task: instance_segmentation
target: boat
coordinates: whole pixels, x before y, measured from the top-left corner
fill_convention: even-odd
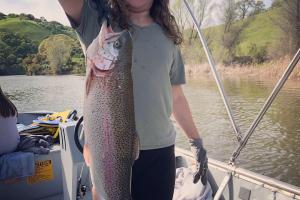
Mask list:
[[[48,155],[35,155],[36,172],[32,177],[28,177],[16,180],[9,180],[0,182],[0,200],[91,200],[91,182],[89,170],[84,161],[82,151],[81,138],[79,132],[82,132],[81,120],[59,124],[60,134],[59,144],[54,145]],[[211,187],[214,200],[289,200],[293,199],[300,200],[300,188],[242,168],[236,165],[235,161],[238,157],[257,126],[283,86],[300,59],[300,48],[297,52],[295,56],[278,82],[255,119],[247,131],[245,135],[241,134],[233,116],[229,103],[215,66],[215,63],[199,25],[187,1],[183,0],[186,7],[192,18],[195,25],[215,79],[226,109],[234,131],[236,134],[239,145],[233,153],[228,163],[221,162],[210,158],[208,160],[208,181]],[[175,151],[177,168],[186,167],[193,167],[194,163],[193,157],[190,152],[176,147]],[[52,112],[43,111],[35,112],[20,113],[18,117],[18,122],[27,125],[31,124],[33,120],[42,115],[50,114]]]
[[[89,170],[84,161],[83,156],[76,142],[75,126],[79,124],[75,121],[60,124],[60,140],[59,144],[55,144],[48,155],[35,155],[35,164],[40,166],[34,177],[28,177],[16,180],[0,181],[0,200],[91,200],[91,182]],[[255,173],[231,164],[222,162],[209,158],[209,163],[208,180],[212,189],[214,199],[231,200],[248,200],[252,199],[261,200],[288,200],[295,199],[300,200],[300,188],[274,179],[260,174]],[[193,166],[194,162],[191,152],[180,148],[176,148],[176,168]],[[45,111],[33,112],[20,113],[18,117],[18,122],[27,125],[31,124],[33,120],[40,116],[52,113]],[[82,124],[78,127],[82,130]]]

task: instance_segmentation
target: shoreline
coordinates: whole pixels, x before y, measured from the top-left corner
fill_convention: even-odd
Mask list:
[[[274,61],[266,62],[262,64],[250,65],[242,65],[244,66],[236,65],[226,66],[218,64],[216,67],[218,72],[221,77],[227,77],[229,78],[238,76],[242,78],[243,77],[252,77],[260,79],[271,78],[280,78],[289,64],[292,59],[287,57]],[[196,76],[212,76],[210,67],[208,63],[193,65],[185,64],[185,70],[187,77],[192,78],[196,78]],[[300,64],[299,62],[290,76],[288,80],[299,81],[300,79]]]
[[[269,61],[261,64],[245,65],[237,65],[225,66],[221,64],[216,64],[217,72],[219,73],[220,77],[233,78],[237,77],[242,78],[253,78],[262,80],[266,79],[278,79],[281,77],[291,61],[292,58],[286,57],[276,60]],[[187,79],[199,79],[207,77],[212,77],[211,69],[208,63],[196,64],[191,64],[185,63],[185,72]],[[300,62],[299,62],[290,76],[288,80],[296,81],[300,81]],[[85,76],[85,73],[73,73],[69,74],[65,74],[55,75],[51,74],[39,75],[32,75],[33,77],[36,76]],[[0,75],[0,77],[9,76],[31,76],[24,74],[17,75]]]

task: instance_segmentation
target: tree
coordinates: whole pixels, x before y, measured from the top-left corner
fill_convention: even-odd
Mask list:
[[[47,22],[46,18],[44,17],[42,17],[40,18],[41,22]]]
[[[6,16],[13,18],[20,16],[18,14],[10,13]]]
[[[31,14],[27,14],[26,16],[28,20],[35,20],[35,17]]]
[[[49,63],[51,73],[54,74],[60,74],[65,73],[71,70],[71,68],[66,64],[70,63],[70,57],[73,46],[74,40],[68,36],[61,34],[57,35],[51,36],[43,41],[42,42],[39,47],[39,54],[46,56],[47,59]]]
[[[24,68],[22,64],[22,60],[29,54],[35,53],[37,50],[37,48],[35,44],[25,37],[14,33],[8,32],[0,32],[0,61],[1,75],[16,74],[23,74],[25,73]]]
[[[239,12],[240,19],[244,19],[247,15],[251,9],[252,8],[253,8],[256,3],[255,4],[255,0],[241,0],[237,2],[236,5],[238,9],[238,14]]]
[[[196,18],[199,25],[200,27],[203,23],[203,22],[208,15],[207,9],[208,5],[208,1],[206,0],[190,0],[191,3],[190,3],[192,11],[194,14]],[[189,20],[191,29],[188,41],[189,41],[189,44],[191,44],[192,40],[196,38],[197,37],[197,33],[195,25],[193,22],[194,21]]]
[[[7,18],[6,17],[6,15],[4,13],[0,12],[0,20]]]
[[[281,54],[284,55],[288,54],[291,55],[295,53],[298,49],[300,46],[300,36],[299,38],[300,32],[300,1],[298,0],[287,0],[283,1],[278,1],[276,2],[276,6],[278,6],[279,11],[279,15],[274,19],[272,20],[277,27],[281,30],[282,34],[281,33],[280,46]]]
[[[283,0],[273,0],[272,3],[271,8],[277,8],[282,6]]]
[[[236,56],[236,48],[240,42],[241,40],[241,34],[244,29],[252,22],[253,18],[252,16],[247,18],[248,19],[240,20],[239,23],[233,23],[237,20],[238,14],[238,7],[234,0],[227,0],[223,3],[225,3],[224,14],[224,27],[222,41],[222,45],[224,49],[225,58],[223,58],[223,62],[227,64],[231,64],[234,60]]]
[[[26,20],[27,18],[25,13],[21,13],[19,16],[20,20]]]
[[[223,19],[224,23],[224,33],[228,32],[230,29],[234,21],[236,20],[237,16],[237,12],[236,8],[237,8],[236,4],[234,0],[227,0],[223,3],[225,4],[224,9],[224,15]]]
[[[172,4],[172,10],[177,23],[181,32],[183,32],[185,30],[187,23],[188,19],[187,16],[184,11],[183,4],[182,0],[175,0]]]
[[[260,13],[265,10],[265,5],[263,1],[257,1],[254,5],[254,9],[252,14],[254,14],[255,15]]]
[[[22,62],[25,67],[26,71],[26,74],[31,76],[34,75],[42,75],[49,74],[48,69],[49,71],[48,63],[45,56],[38,53],[36,54],[32,54],[27,56]]]

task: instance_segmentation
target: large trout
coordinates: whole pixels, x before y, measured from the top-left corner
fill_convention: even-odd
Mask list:
[[[132,38],[127,30],[117,33],[113,32],[111,28],[105,23],[103,23],[100,33],[88,48],[86,52],[88,71],[86,86],[86,93],[84,103],[84,128],[86,144],[89,154],[89,164],[93,186],[97,194],[101,199],[110,200],[127,200],[131,199],[130,189],[131,181],[131,171],[134,160],[138,158],[138,138],[136,133],[134,113],[133,94],[133,86],[131,73],[132,63]]]

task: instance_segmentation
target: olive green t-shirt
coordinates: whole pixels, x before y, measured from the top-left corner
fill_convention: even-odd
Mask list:
[[[141,150],[155,149],[167,147],[175,144],[176,133],[170,118],[172,111],[172,85],[185,84],[185,77],[183,60],[179,49],[170,38],[167,37],[160,25],[154,23],[143,28],[132,24],[131,29],[133,37],[133,50],[132,71],[136,127],[140,140],[140,146]],[[77,32],[84,50],[85,51],[94,38],[99,34],[100,28],[98,21],[98,12],[94,10],[85,2],[82,9],[81,21],[78,25],[74,23],[70,17],[69,18],[71,25]]]

